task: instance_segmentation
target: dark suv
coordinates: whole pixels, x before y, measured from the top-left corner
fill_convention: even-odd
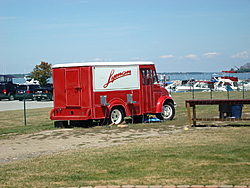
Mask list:
[[[44,87],[40,86],[41,87],[36,88],[33,96],[35,100],[40,101],[44,99],[50,100],[53,101],[53,84],[49,83],[47,83]]]
[[[23,85],[19,85],[17,86],[15,98],[19,100],[20,101],[22,101],[24,98],[24,96],[26,100],[27,99],[35,100],[34,96],[33,95],[35,91],[35,89],[39,87],[39,85],[33,84],[32,85],[26,84],[21,84]]]
[[[9,99],[11,101],[15,99],[15,96],[17,84],[9,83],[0,83],[0,100],[5,99]]]

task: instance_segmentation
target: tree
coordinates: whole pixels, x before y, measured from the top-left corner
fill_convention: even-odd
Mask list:
[[[41,61],[41,64],[40,65],[36,65],[32,72],[30,73],[34,76],[30,76],[33,78],[34,78],[34,79],[39,81],[40,85],[45,86],[48,81],[48,78],[50,78],[52,74],[52,64],[50,64],[47,62]]]

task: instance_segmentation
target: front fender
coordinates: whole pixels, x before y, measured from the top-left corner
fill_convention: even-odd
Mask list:
[[[161,113],[162,111],[162,106],[164,105],[165,101],[168,102],[170,102],[174,104],[174,103],[173,99],[169,96],[167,95],[163,95],[165,96],[162,96],[158,99],[156,107],[156,113]]]

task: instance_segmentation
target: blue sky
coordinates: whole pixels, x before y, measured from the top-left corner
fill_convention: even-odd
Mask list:
[[[27,73],[32,71],[34,67],[42,61],[46,61],[53,64],[62,63],[92,61],[115,61],[148,60],[155,62],[158,72],[188,72],[192,71],[213,72],[219,72],[223,70],[228,70],[235,66],[239,67],[250,61],[250,0],[0,0],[0,74],[21,73]]]

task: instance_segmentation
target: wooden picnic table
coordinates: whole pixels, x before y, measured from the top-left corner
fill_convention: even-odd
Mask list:
[[[229,121],[250,120],[249,118],[242,118],[238,119],[234,118],[197,118],[196,115],[196,105],[239,105],[250,104],[250,99],[195,99],[191,100],[187,100],[185,101],[187,110],[188,112],[188,123],[190,128],[192,126],[192,122],[193,120],[193,125],[196,126],[196,121]],[[193,114],[191,117],[191,106],[193,109]]]

